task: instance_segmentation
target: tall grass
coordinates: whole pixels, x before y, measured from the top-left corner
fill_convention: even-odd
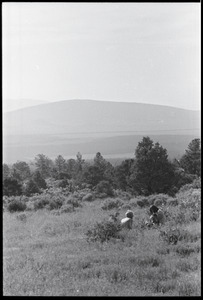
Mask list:
[[[83,201],[75,194],[73,198],[70,194],[60,197],[52,192],[52,198],[62,199],[62,207],[51,210],[45,207],[35,211],[34,209],[10,213],[6,210],[3,214],[3,295],[8,296],[197,296],[201,295],[200,274],[200,252],[201,248],[200,239],[200,218],[194,219],[189,217],[188,211],[194,211],[198,209],[191,205],[181,194],[177,195],[178,206],[171,206],[167,201],[167,197],[164,198],[164,212],[168,213],[165,225],[149,228],[141,226],[143,220],[148,218],[148,206],[141,207],[136,204],[136,199],[129,198],[125,203],[131,204],[134,214],[132,230],[123,229],[118,233],[125,238],[121,239],[112,236],[102,242],[98,240],[88,242],[86,234],[89,228],[94,228],[97,223],[103,224],[103,230],[107,230],[105,226],[108,222],[110,212],[117,209],[117,206],[110,207],[107,205],[114,203],[113,199],[104,200],[98,199],[91,201]],[[165,236],[170,235],[174,228],[178,231],[178,240],[176,244],[170,243],[168,239],[162,238],[161,231],[165,231]],[[187,191],[181,193],[199,203],[198,195]],[[120,218],[124,217],[126,210],[125,206],[120,206]],[[177,213],[186,213],[186,218],[179,221]],[[74,209],[70,212],[64,209],[71,204]],[[181,207],[183,200],[186,204]],[[102,205],[108,208],[103,209]]]

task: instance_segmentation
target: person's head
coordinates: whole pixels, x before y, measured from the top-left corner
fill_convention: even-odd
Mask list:
[[[152,214],[157,213],[158,209],[158,207],[154,205],[153,204],[150,208],[150,213]]]
[[[126,217],[131,218],[129,219],[133,219],[133,215],[134,215],[132,211],[131,210],[127,210],[126,214],[125,212]]]

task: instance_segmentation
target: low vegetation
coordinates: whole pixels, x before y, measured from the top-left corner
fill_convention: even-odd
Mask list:
[[[34,176],[26,164],[16,163],[14,167],[16,179],[10,178],[9,169],[5,167],[4,175],[7,179],[3,199],[3,296],[185,296],[201,296],[201,225],[201,181],[197,175],[188,173],[180,178],[176,177],[167,193],[157,185],[157,190],[150,193],[151,185],[146,184],[149,177],[144,178],[144,173],[138,173],[139,169],[132,160],[126,162],[116,170],[117,178],[111,167],[99,153],[95,158],[93,165],[85,166],[81,156],[77,155],[77,163],[73,160],[68,162],[68,169],[63,170],[64,164],[62,157],[58,157],[52,173],[48,172],[53,162],[47,159],[43,172],[34,171]],[[149,219],[149,208],[152,203],[162,208],[166,221],[161,225],[146,226]],[[126,209],[131,209],[134,213],[132,230],[120,227],[120,220],[125,217]],[[150,156],[154,157],[160,147],[146,140],[153,147]],[[187,168],[193,170],[191,163],[187,165],[187,157],[184,156],[184,163]],[[39,156],[37,162],[39,167],[45,157]],[[162,156],[168,167],[164,150]],[[116,214],[117,220],[109,217]],[[140,179],[139,184],[135,181],[136,177]],[[142,152],[142,143],[138,149]],[[81,175],[86,174],[86,181]],[[30,181],[26,176],[31,176]]]
[[[3,295],[28,296],[200,296],[200,259],[201,243],[200,224],[201,220],[200,207],[200,188],[186,186],[173,197],[176,205],[171,205],[172,197],[161,194],[153,195],[144,198],[145,205],[141,207],[136,203],[144,199],[134,197],[123,200],[117,197],[103,199],[99,198],[89,201],[89,196],[85,201],[84,192],[70,193],[65,189],[48,190],[41,194],[30,197],[4,197],[3,233],[4,243],[3,282]],[[162,208],[166,217],[166,223],[159,227],[155,226],[150,228],[143,226],[143,221],[149,218],[148,212],[150,203],[163,198]],[[129,230],[120,228],[120,222],[109,221],[109,213],[119,210],[119,220],[125,216],[126,205],[130,206],[134,213],[133,229]],[[22,202],[25,208],[21,210]],[[114,192],[119,195],[119,190]]]

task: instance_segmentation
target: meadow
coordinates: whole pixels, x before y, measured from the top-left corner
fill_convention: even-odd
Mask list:
[[[191,185],[184,186],[173,198],[163,194],[153,195],[146,197],[140,196],[135,198],[127,193],[116,191],[113,198],[89,197],[90,193],[83,192],[83,197],[78,197],[82,192],[67,195],[64,191],[54,191],[54,200],[58,199],[59,207],[53,206],[53,195],[49,194],[49,199],[52,199],[52,206],[44,200],[44,205],[39,205],[39,197],[42,201],[43,195],[23,199],[27,208],[23,211],[9,211],[9,205],[14,199],[4,198],[3,225],[3,296],[10,296],[201,296],[201,236],[200,189]],[[104,225],[108,223],[109,215],[119,209],[120,218],[125,217],[125,213],[128,208],[132,209],[134,213],[133,227],[131,230],[123,229],[119,232],[119,236],[102,241],[98,239],[94,241],[88,240],[87,231],[93,229],[99,223]],[[145,223],[149,216],[149,204],[156,203],[162,206],[166,219],[164,225],[148,228]],[[172,236],[178,237],[174,243]]]

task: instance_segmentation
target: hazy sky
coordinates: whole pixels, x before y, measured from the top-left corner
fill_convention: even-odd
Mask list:
[[[200,3],[70,3],[56,2],[32,3],[8,2],[2,4],[3,23],[3,109],[7,110],[13,108],[20,107],[22,100],[26,99],[28,105],[42,101],[57,101],[73,99],[86,99],[137,102],[166,105],[190,109],[200,109]]]

